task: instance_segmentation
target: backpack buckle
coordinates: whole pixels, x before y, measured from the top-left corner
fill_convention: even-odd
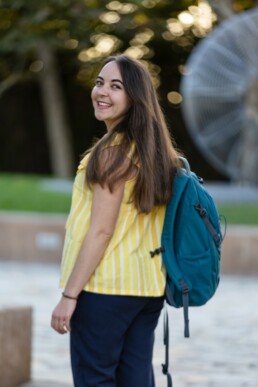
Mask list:
[[[207,216],[207,212],[206,209],[199,204],[195,204],[194,206],[197,211],[202,218],[206,217]]]
[[[162,246],[158,248],[153,251],[150,251],[151,258],[155,257],[155,255],[159,255],[161,253],[165,252],[166,250],[165,246]]]
[[[181,280],[180,283],[182,293],[185,294],[189,292],[189,288],[187,284],[184,280]]]

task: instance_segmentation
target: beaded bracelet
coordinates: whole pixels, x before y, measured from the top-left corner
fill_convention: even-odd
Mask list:
[[[75,300],[77,301],[78,299],[78,297],[73,297],[68,295],[63,292],[62,295],[63,297],[68,299]]]

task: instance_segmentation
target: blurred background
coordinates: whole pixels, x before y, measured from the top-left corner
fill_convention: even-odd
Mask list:
[[[43,174],[52,174],[62,177],[72,177],[80,156],[91,144],[93,136],[100,136],[105,127],[94,119],[90,99],[90,93],[100,61],[108,55],[119,52],[123,52],[145,62],[151,71],[174,138],[196,169],[202,165],[203,173],[212,178],[225,178],[209,165],[203,165],[200,154],[193,145],[184,124],[180,108],[182,99],[179,89],[180,80],[185,71],[186,61],[196,43],[210,32],[218,19],[206,1],[162,1],[152,0],[127,2],[90,0],[86,1],[36,1],[25,1],[1,2],[2,7],[0,16],[1,36],[1,65],[0,70],[1,92],[1,152],[0,167],[2,171]],[[241,12],[249,3],[239,1],[245,5],[236,7]]]
[[[222,268],[224,285],[230,298],[239,285],[250,292],[248,277],[252,291],[257,288],[258,262],[257,258],[258,238],[258,2],[253,0],[145,0],[123,1],[83,0],[0,0],[0,276],[0,339],[5,337],[0,354],[0,387],[12,387],[28,380],[45,380],[49,369],[56,368],[46,385],[71,383],[71,375],[55,362],[58,357],[69,370],[69,359],[66,338],[62,342],[47,328],[51,310],[59,296],[58,280],[65,221],[70,208],[72,183],[80,157],[96,138],[105,134],[104,124],[95,120],[91,103],[90,92],[101,61],[106,56],[117,53],[125,53],[144,62],[152,74],[172,136],[196,173],[204,178],[207,187],[215,198],[219,212],[226,217],[228,226],[223,248]],[[246,356],[246,367],[237,381],[229,378],[225,385],[225,375],[238,368],[237,363],[222,374],[222,379],[217,379],[217,368],[208,368],[203,381],[190,367],[186,376],[181,378],[176,386],[227,386],[254,385],[251,379],[257,380],[258,370]],[[14,326],[25,323],[24,337]],[[214,316],[222,304],[215,304],[210,316]],[[249,369],[251,375],[246,385],[244,376]],[[199,349],[193,346],[191,362]],[[253,314],[252,327],[258,320],[258,315]],[[2,327],[11,328],[10,338]],[[229,298],[229,305],[238,303],[236,299]],[[226,364],[230,356],[227,352],[222,364]],[[17,351],[24,356],[9,356]],[[156,354],[158,364],[160,355],[157,347]],[[246,350],[246,341],[243,345],[243,357]],[[250,332],[251,323],[244,328]],[[222,295],[218,300],[226,301]]]

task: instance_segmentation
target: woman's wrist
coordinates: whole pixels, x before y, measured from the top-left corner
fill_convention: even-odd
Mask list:
[[[62,295],[64,298],[76,301],[78,300],[78,297],[71,296],[67,294],[64,292],[62,292]]]

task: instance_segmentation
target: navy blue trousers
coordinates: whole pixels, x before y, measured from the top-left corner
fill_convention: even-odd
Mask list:
[[[154,339],[154,333],[163,304],[164,297],[148,297],[122,296],[98,294],[83,291],[80,295],[76,309],[72,318],[70,340],[71,360],[74,383],[74,387],[155,387],[152,363]]]

